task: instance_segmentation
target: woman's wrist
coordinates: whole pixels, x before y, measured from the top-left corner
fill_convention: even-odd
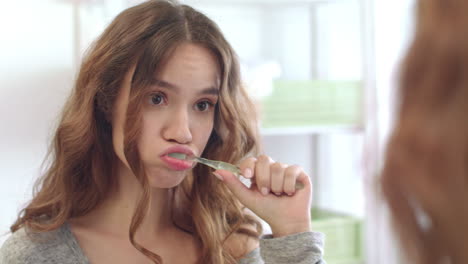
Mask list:
[[[287,224],[279,225],[278,227],[272,226],[271,225],[272,230],[272,234],[274,238],[276,238],[295,234],[299,233],[308,232],[312,231],[310,221],[306,221],[308,222],[299,223]]]

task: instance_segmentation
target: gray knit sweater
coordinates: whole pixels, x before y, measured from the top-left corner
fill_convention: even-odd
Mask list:
[[[89,261],[82,251],[76,239],[66,223],[60,228],[53,231],[42,233],[28,233],[22,228],[11,235],[5,242],[0,250],[0,264],[89,264]],[[248,254],[240,260],[239,264],[322,264],[326,263],[322,260],[323,248],[323,234],[315,232],[306,232],[278,238],[273,238],[270,236],[264,236],[260,241],[260,248],[256,249]]]

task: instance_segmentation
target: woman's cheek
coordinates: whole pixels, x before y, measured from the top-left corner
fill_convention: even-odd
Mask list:
[[[214,119],[213,121],[214,116],[212,116],[208,118],[204,118],[198,122],[195,123],[195,130],[197,131],[194,131],[199,139],[200,142],[196,142],[202,146],[201,150],[205,147],[210,137],[213,130],[214,124]]]

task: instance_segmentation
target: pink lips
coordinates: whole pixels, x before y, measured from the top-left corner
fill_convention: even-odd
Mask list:
[[[169,153],[183,153],[189,155],[193,155],[193,153],[189,148],[180,146],[174,146],[165,150],[161,156],[160,156],[163,161],[167,164],[169,168],[173,170],[180,171],[184,170],[191,169],[193,165],[193,161],[190,161],[182,160],[168,156]]]

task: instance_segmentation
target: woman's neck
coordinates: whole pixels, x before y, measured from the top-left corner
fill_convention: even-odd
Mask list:
[[[116,171],[119,184],[115,190],[110,193],[106,200],[94,210],[82,218],[80,222],[85,221],[86,225],[91,228],[107,234],[128,239],[128,234],[132,218],[134,214],[136,206],[142,192],[142,188],[135,176],[127,167],[121,164]],[[172,208],[171,201],[171,191],[167,189],[152,188],[150,194],[150,200],[148,212],[136,233],[135,238],[139,241],[151,240],[166,232],[173,230],[175,228],[171,218]]]

